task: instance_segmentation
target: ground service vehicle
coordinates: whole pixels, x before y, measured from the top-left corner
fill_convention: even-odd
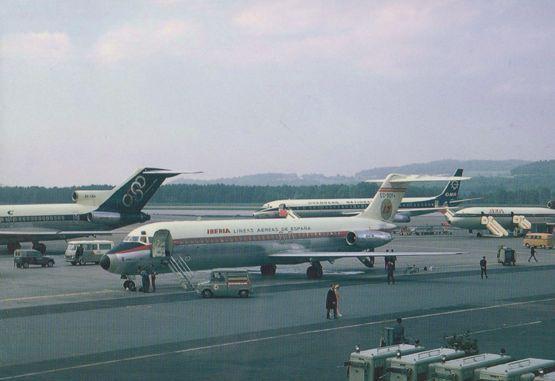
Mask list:
[[[429,364],[464,357],[466,352],[447,348],[439,348],[435,349],[387,359],[387,363],[390,374],[389,381],[423,381],[429,379]]]
[[[515,266],[516,264],[516,252],[512,248],[504,247],[506,246],[501,246],[498,250],[497,258],[499,264],[500,262],[503,266],[507,265],[511,265]]]
[[[349,361],[344,364],[348,367],[348,381],[377,381],[383,378],[387,371],[386,364],[387,359],[397,356],[401,356],[422,351],[426,348],[408,344],[398,344],[389,346],[354,352],[350,356]]]
[[[14,265],[18,268],[27,268],[31,265],[39,265],[43,267],[53,267],[55,263],[54,259],[48,256],[42,255],[39,251],[31,249],[18,249],[14,251]]]
[[[540,375],[540,372],[544,374],[555,370],[555,361],[551,360],[534,358],[529,358],[482,369],[478,371],[478,379],[481,381],[532,381],[534,377]]]
[[[83,265],[87,263],[93,263],[98,264],[103,255],[108,253],[113,248],[114,244],[112,241],[104,240],[82,240],[78,241],[70,241],[65,252],[65,261],[74,265],[78,264]],[[78,255],[79,248],[82,248],[82,252]]]
[[[506,363],[511,361],[511,357],[506,355],[493,354],[489,353],[483,353],[485,354],[480,354],[448,361],[435,363],[430,365],[429,376],[429,381],[451,381],[455,380],[460,381],[477,381],[477,370],[480,369]]]
[[[213,271],[210,276],[210,280],[207,282],[199,283],[197,286],[197,291],[205,298],[209,298],[214,296],[219,297],[223,297],[230,296],[228,297],[238,296],[244,298],[248,297],[252,291],[252,284],[247,271]]]
[[[553,249],[553,235],[549,233],[527,233],[523,241],[523,246],[528,247],[544,248]]]

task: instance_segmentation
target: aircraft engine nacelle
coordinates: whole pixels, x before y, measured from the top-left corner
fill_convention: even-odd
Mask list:
[[[396,213],[394,216],[393,221],[395,223],[407,223],[411,221],[411,219],[409,215],[404,214],[400,213]]]
[[[72,197],[73,202],[80,204],[86,205],[97,206],[101,204],[107,197],[110,191],[105,191],[101,190],[97,191],[87,190],[77,190],[73,192]]]
[[[122,221],[122,217],[120,213],[114,212],[106,212],[94,211],[87,214],[87,221],[91,222],[109,225],[116,225]]]
[[[391,241],[392,237],[390,233],[379,231],[366,230],[364,231],[348,232],[346,236],[346,243],[350,246],[356,246],[362,248],[373,248],[381,246]]]
[[[551,209],[555,209],[555,200],[552,200],[547,203],[547,207]]]

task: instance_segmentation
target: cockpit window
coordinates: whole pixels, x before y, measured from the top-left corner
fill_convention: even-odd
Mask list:
[[[143,243],[145,242],[140,239],[145,237],[137,236],[128,236],[122,241],[125,242],[143,242]]]

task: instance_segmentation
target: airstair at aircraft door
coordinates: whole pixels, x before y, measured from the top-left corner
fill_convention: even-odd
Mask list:
[[[168,266],[171,270],[176,276],[181,286],[186,290],[194,290],[195,288],[191,280],[193,275],[193,273],[190,268],[182,257],[178,257],[170,256],[167,261]]]
[[[452,218],[455,214],[452,210],[447,208],[446,210],[445,208],[444,214],[446,218],[448,221],[452,221]]]
[[[523,215],[514,215],[513,218],[513,223],[521,229],[524,230],[530,230],[532,227],[532,225],[530,221],[526,219],[527,218]]]
[[[490,216],[484,216],[482,217],[481,218],[481,224],[485,226],[492,234],[498,237],[508,236],[509,235],[508,231],[501,226],[495,219],[494,217]]]

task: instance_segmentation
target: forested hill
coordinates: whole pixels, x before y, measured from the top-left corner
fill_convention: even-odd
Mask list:
[[[539,161],[522,165],[512,169],[511,172],[512,175],[535,175],[542,176],[551,177],[555,176],[555,160],[547,160],[545,161]]]
[[[299,198],[324,198],[369,197],[373,196],[377,188],[376,184],[362,183],[355,184],[338,184],[307,186],[246,186],[215,184],[173,184],[161,186],[149,204],[231,204],[246,203],[260,205],[266,202],[278,199]],[[473,204],[496,204],[545,205],[548,200],[555,199],[555,176],[548,178],[543,176],[531,178],[527,176],[516,176],[514,177],[476,177],[462,184],[460,190],[460,198],[472,198],[481,197]],[[71,202],[71,195],[75,188],[7,187],[0,187],[0,204],[49,203]],[[427,187],[419,186],[410,186],[406,196],[430,196],[440,193],[445,184]],[[96,189],[107,189],[104,187],[96,187]]]
[[[372,197],[376,191],[376,185],[362,182],[349,180],[342,183],[310,185],[242,185],[217,183],[213,184],[172,184],[162,185],[149,204],[252,204],[259,205],[272,200],[297,198],[331,198]],[[482,166],[471,167],[477,172],[480,168],[484,172],[495,170],[498,175],[494,176],[473,175],[472,179],[461,184],[460,198],[482,198],[473,204],[492,204],[545,205],[548,200],[555,200],[555,160],[543,161],[530,163],[506,160],[501,162],[487,161],[475,161]],[[63,203],[69,203],[75,187],[49,188],[32,186],[34,187],[0,187],[0,204]],[[424,170],[426,166],[437,164],[436,171],[424,171],[428,173],[445,173],[447,168],[442,167],[447,161],[449,170],[459,167],[464,168],[467,176],[467,167],[472,161],[458,162],[445,160],[425,164],[421,168],[408,166],[401,168],[400,172],[417,173]],[[445,184],[422,185],[408,187],[407,196],[431,196],[440,193]],[[112,189],[110,185],[92,185],[81,189]],[[378,171],[373,173],[382,176],[386,175]]]

